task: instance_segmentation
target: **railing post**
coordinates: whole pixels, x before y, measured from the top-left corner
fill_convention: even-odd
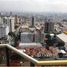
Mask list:
[[[30,63],[30,67],[35,67],[35,64],[31,62]]]
[[[7,66],[11,66],[9,64],[9,50],[6,46],[6,60]]]

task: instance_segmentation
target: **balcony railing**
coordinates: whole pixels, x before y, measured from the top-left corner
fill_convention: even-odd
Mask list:
[[[51,60],[45,61],[47,60],[41,61],[40,61],[30,56],[23,52],[22,52],[18,49],[8,44],[0,44],[0,48],[6,48],[6,54],[7,66],[11,66],[9,64],[9,55],[10,55],[8,51],[10,50],[11,51],[12,50],[13,51],[22,57],[26,59],[32,63],[34,65],[41,65],[39,66],[46,65],[67,65],[67,60]]]

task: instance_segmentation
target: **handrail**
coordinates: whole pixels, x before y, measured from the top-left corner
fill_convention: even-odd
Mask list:
[[[27,59],[33,62],[33,63],[37,63],[37,60],[31,57],[23,52],[22,52],[14,47],[8,44],[0,44],[0,47],[6,47],[14,51],[18,54]]]
[[[39,65],[67,65],[67,60],[53,60],[45,61],[47,60],[43,61],[40,61],[35,59],[23,52],[22,52],[14,47],[8,44],[0,44],[0,47],[6,47],[14,51],[23,57],[27,59],[33,63]]]

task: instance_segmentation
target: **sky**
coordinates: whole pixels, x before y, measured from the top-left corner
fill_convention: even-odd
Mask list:
[[[11,11],[24,12],[60,12],[67,13],[67,0],[0,0],[0,11]]]

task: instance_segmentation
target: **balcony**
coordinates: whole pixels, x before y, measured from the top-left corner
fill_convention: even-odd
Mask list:
[[[0,66],[31,66],[29,67],[34,66],[35,67],[36,66],[40,67],[38,66],[42,67],[41,66],[47,67],[45,66],[51,66],[52,67],[53,66],[58,67],[59,64],[59,66],[62,65],[65,67],[67,64],[67,60],[65,59],[64,61],[63,59],[59,60],[52,60],[54,59],[48,60],[46,60],[42,59],[44,60],[39,60],[27,54],[21,49],[21,50],[12,46],[11,46],[8,44],[0,44]]]

